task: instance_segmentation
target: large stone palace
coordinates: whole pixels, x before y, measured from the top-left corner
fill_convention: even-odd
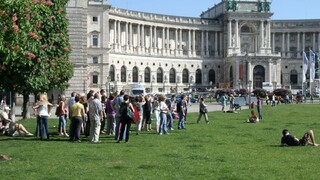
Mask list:
[[[301,89],[302,83],[302,54],[304,50],[308,54],[310,48],[317,52],[320,48],[320,20],[272,20],[271,0],[224,0],[205,11],[201,13],[200,17],[185,17],[147,13],[114,7],[105,0],[70,0],[66,6],[69,23],[69,34],[72,50],[70,57],[75,66],[74,71],[74,76],[70,81],[70,88],[65,92],[68,96],[73,91],[84,93],[91,89],[96,90],[105,89],[110,92],[121,90],[124,85],[132,83],[139,83],[144,85],[147,92],[157,92],[164,93],[196,91],[215,88],[261,88],[263,82],[269,82],[275,87],[293,88]]]

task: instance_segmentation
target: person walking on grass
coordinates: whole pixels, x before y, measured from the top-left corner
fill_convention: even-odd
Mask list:
[[[258,95],[257,102],[257,110],[258,112],[260,122],[262,119],[262,101],[260,97]]]
[[[225,92],[220,98],[221,103],[222,107],[222,112],[226,112],[227,101],[226,94]]]
[[[177,104],[177,113],[179,114],[178,129],[185,129],[185,122],[186,110],[185,112],[187,104],[186,103],[186,99],[185,95],[181,95],[181,99]]]
[[[90,130],[89,141],[91,141],[93,143],[100,143],[99,138],[101,127],[101,123],[103,116],[103,112],[102,105],[100,101],[100,95],[99,93],[95,93],[94,95],[94,99],[90,102],[89,106],[90,124]]]
[[[319,146],[319,144],[316,144],[315,140],[315,136],[313,130],[309,130],[305,133],[301,139],[296,138],[295,136],[291,135],[287,129],[284,129],[282,132],[283,137],[282,137],[281,141],[281,145],[284,146],[304,146],[308,145]]]
[[[206,124],[209,124],[208,116],[207,114],[208,110],[207,109],[207,105],[206,105],[203,97],[200,98],[199,107],[199,114],[198,118],[197,123],[200,123],[202,116],[206,117],[205,118]]]
[[[160,120],[159,135],[166,134],[168,134],[167,123],[167,115],[169,112],[170,114],[169,109],[166,103],[165,104],[166,98],[166,97],[162,95],[159,98],[160,104],[159,102],[160,116]]]

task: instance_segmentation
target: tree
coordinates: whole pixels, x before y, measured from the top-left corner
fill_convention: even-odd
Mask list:
[[[46,92],[51,89],[56,88],[64,89],[68,87],[68,81],[73,75],[73,64],[69,61],[70,46],[67,28],[68,22],[65,16],[65,11],[64,7],[68,0],[54,0],[50,1],[42,0],[3,0],[0,6],[0,76],[3,77],[0,83],[0,89],[6,91],[12,91],[23,95],[23,117],[26,118],[27,108],[27,103],[29,100],[29,95],[33,93]]]

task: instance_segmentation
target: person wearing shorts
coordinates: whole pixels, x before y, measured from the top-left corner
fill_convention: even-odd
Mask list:
[[[309,145],[318,146],[315,141],[315,138],[313,130],[309,130],[305,133],[301,139],[296,138],[295,136],[291,135],[287,129],[284,129],[282,132],[283,137],[282,137],[281,141],[281,145],[284,146],[304,146]]]

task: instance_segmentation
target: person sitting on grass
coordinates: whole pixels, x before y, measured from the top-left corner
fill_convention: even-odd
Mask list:
[[[26,129],[22,124],[15,123],[13,120],[9,119],[8,112],[9,114],[10,108],[6,106],[1,114],[0,129],[0,135],[13,136],[33,136],[33,134],[32,134],[28,131]]]
[[[246,121],[246,122],[251,123],[255,123],[259,122],[259,119],[256,114],[254,110],[251,110],[251,114]]]
[[[283,137],[282,137],[281,141],[281,145],[284,146],[305,146],[307,145],[320,146],[315,142],[315,138],[313,130],[311,130],[307,131],[301,139],[296,138],[295,136],[291,135],[287,129],[284,129],[282,132]],[[311,138],[311,143],[310,141]]]

